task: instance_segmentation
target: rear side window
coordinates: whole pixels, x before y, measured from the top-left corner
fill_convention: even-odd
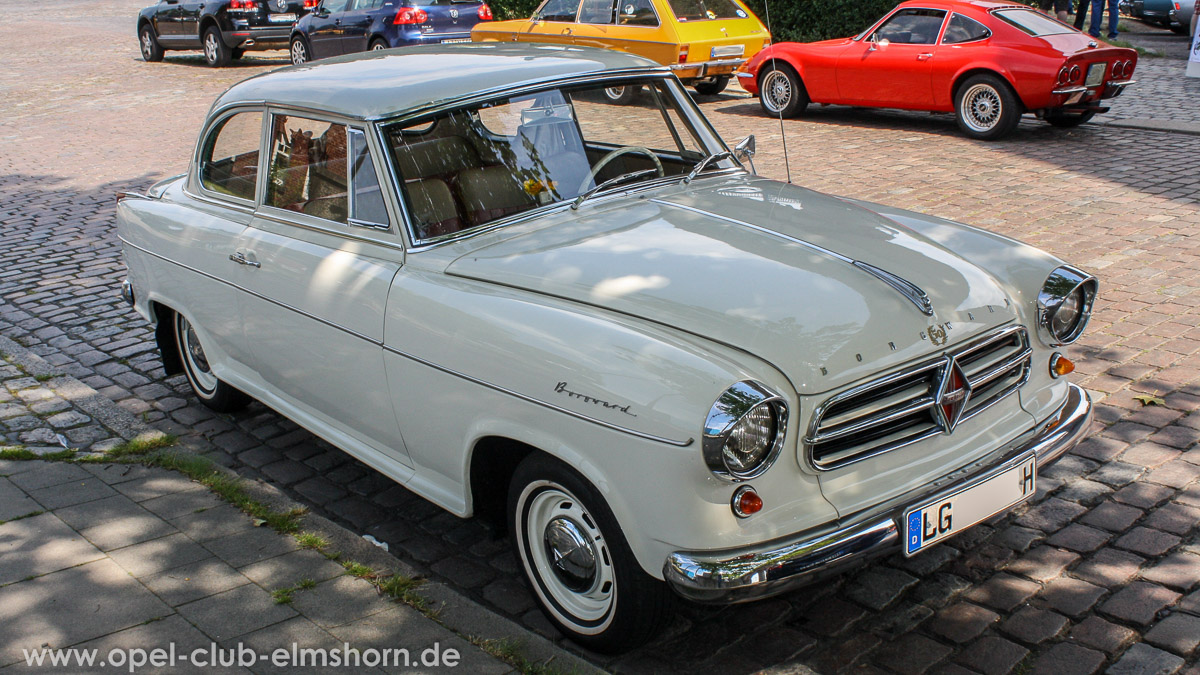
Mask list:
[[[545,21],[574,22],[576,17],[576,11],[579,4],[579,0],[547,0],[538,11],[535,18]]]
[[[349,212],[347,158],[347,129],[344,125],[292,116],[274,115],[270,156],[270,173],[265,204],[341,223],[346,223]]]
[[[209,191],[251,201],[255,199],[258,174],[259,152],[262,130],[262,112],[255,111],[235,114],[225,119],[210,135],[201,159],[200,176],[203,187]]]
[[[659,26],[659,20],[650,0],[618,0],[618,24],[623,25],[652,26]]]
[[[1031,10],[1015,9],[996,10],[993,14],[1031,36],[1042,36],[1058,34],[1065,34],[1075,32],[1073,27]]]
[[[958,44],[982,40],[990,37],[991,31],[984,25],[960,14],[953,14],[943,36],[943,44]]]

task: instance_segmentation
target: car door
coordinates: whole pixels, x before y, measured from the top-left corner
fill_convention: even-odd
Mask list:
[[[306,35],[312,52],[312,59],[326,58],[342,54],[345,34],[342,24],[350,0],[323,0],[310,21],[310,26]]]
[[[866,105],[915,109],[933,108],[933,92],[931,79],[932,63],[947,11],[938,9],[904,8],[896,11],[869,35],[848,47],[839,57],[837,67],[837,86],[842,100]]]
[[[984,50],[990,49],[991,30],[981,23],[963,14],[956,12],[951,14],[932,62],[931,80],[935,106],[944,109],[952,109],[954,102],[952,96],[954,79],[968,63],[981,60]]]
[[[178,39],[179,33],[180,11],[179,0],[162,0],[156,5],[152,18],[152,23],[155,31],[160,41],[164,41],[168,44],[172,44]]]
[[[199,27],[201,14],[207,2],[214,2],[218,0],[180,0],[178,12],[179,20],[178,24],[180,36],[186,40],[200,43]]]
[[[368,47],[368,40],[371,23],[383,0],[351,0],[342,16],[340,26],[342,30],[341,47],[341,52],[346,54],[366,51]]]
[[[382,357],[384,310],[390,285],[403,260],[403,248],[393,238],[377,175],[362,131],[341,123],[276,112],[272,116],[269,176],[260,209],[243,237],[239,251],[247,260],[246,307],[242,317],[260,376],[285,402],[333,430],[407,465],[408,459],[395,417]]]
[[[654,4],[651,0],[617,0],[609,16],[608,0],[584,0],[580,12],[580,19],[575,29],[574,40],[576,45],[615,49],[647,58],[663,64],[674,62],[677,58],[677,46],[667,35],[663,28]]]
[[[581,0],[547,0],[531,20],[527,28],[515,36],[517,41],[559,44],[572,44],[577,12]]]

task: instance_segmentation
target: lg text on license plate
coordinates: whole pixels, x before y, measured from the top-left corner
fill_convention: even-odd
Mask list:
[[[956,492],[937,501],[914,508],[905,513],[905,555],[910,556],[939,541],[964,530],[1032,496],[1036,490],[1036,473],[1035,458],[1030,456],[1012,468],[967,486]]]

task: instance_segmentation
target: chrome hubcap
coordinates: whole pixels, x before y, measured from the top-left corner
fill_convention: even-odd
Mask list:
[[[144,57],[149,57],[152,50],[152,42],[151,37],[148,31],[143,31],[142,36],[142,52]]]
[[[179,337],[188,375],[198,393],[204,396],[211,396],[216,390],[219,380],[211,371],[211,367],[197,335],[191,324],[182,315],[177,315],[178,321],[176,327]]]
[[[291,48],[292,60],[293,64],[303,64],[306,60],[306,51],[303,43],[298,40],[293,43]]]
[[[779,112],[788,106],[792,96],[792,87],[789,78],[783,73],[779,71],[772,71],[765,77],[761,88],[763,99],[769,109],[774,112]]]
[[[218,47],[215,34],[210,32],[206,37],[205,42],[205,52],[207,59],[211,62],[217,61]]]
[[[624,87],[610,87],[604,89],[606,96],[611,100],[618,100],[625,94],[626,88]]]
[[[382,50],[386,48],[382,43],[376,43],[372,48],[373,51],[377,51]]]
[[[187,347],[193,363],[196,369],[204,373],[209,373],[211,370],[197,336],[191,325],[189,324],[186,331],[186,337]]]
[[[984,84],[979,84],[971,87],[963,97],[963,122],[974,131],[983,132],[994,128],[999,122],[1002,111],[1002,104],[998,92],[991,86]]]
[[[546,526],[543,538],[547,556],[549,557],[553,571],[564,586],[575,592],[584,592],[593,586],[596,576],[596,555],[578,524],[566,517],[556,517]]]

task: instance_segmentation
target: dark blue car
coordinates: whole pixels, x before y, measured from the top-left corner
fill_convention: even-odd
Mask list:
[[[492,11],[486,3],[478,0],[323,0],[316,8],[295,24],[290,44],[291,59],[294,64],[344,54],[395,47],[450,42],[469,42],[471,29],[479,22],[493,19]]]

